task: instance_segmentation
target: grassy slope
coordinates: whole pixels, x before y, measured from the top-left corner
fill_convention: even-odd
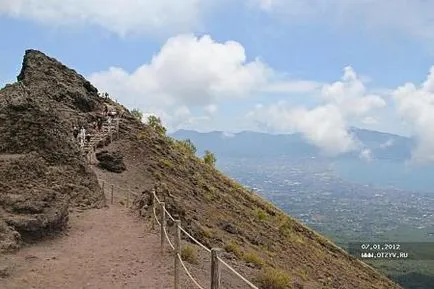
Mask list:
[[[165,136],[160,136],[151,128],[140,124],[129,116],[121,124],[121,139],[118,146],[125,155],[130,168],[126,173],[134,174],[148,183],[159,183],[168,190],[159,194],[164,199],[170,212],[179,215],[185,228],[206,245],[224,248],[234,256],[237,268],[254,281],[262,269],[271,267],[283,270],[291,277],[293,283],[307,286],[302,288],[398,288],[398,286],[363,263],[347,254],[328,240],[298,222],[253,192],[248,191],[238,184],[184,149],[178,142]]]

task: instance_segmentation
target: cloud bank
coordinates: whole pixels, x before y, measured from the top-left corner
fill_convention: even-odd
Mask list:
[[[199,37],[189,34],[170,38],[150,62],[142,65],[130,73],[119,67],[112,67],[105,71],[94,73],[88,78],[98,87],[107,91],[130,106],[146,107],[151,110],[163,112],[162,117],[167,121],[170,115],[170,124],[176,127],[185,122],[191,121],[192,110],[199,110],[204,114],[199,118],[203,120],[205,116],[212,116],[218,109],[218,103],[223,100],[243,98],[261,89],[273,75],[273,71],[258,59],[247,61],[246,53],[242,45],[234,41],[219,43],[207,35]]]
[[[417,145],[412,154],[412,160],[417,163],[423,163],[434,162],[434,79],[434,65],[430,70],[430,71],[425,81],[419,86],[412,83],[407,83],[397,88],[393,93],[393,97],[396,102],[399,115],[407,122],[411,125],[417,141]]]
[[[161,32],[185,32],[189,31],[200,23],[201,15],[209,1],[201,0],[185,0],[181,1],[161,0],[156,1],[148,0],[124,0],[121,2],[117,0],[46,0],[42,1],[26,0],[2,0],[0,3],[0,13],[11,17],[29,19],[40,23],[58,26],[73,26],[90,24],[98,26],[115,33],[121,35],[146,33],[151,34]]]
[[[292,131],[301,132],[309,142],[323,150],[328,155],[335,155],[351,151],[357,149],[361,149],[359,142],[348,130],[348,122],[353,119],[362,118],[376,109],[386,106],[386,102],[381,97],[376,95],[368,94],[365,86],[351,67],[345,67],[342,79],[330,84],[324,84],[320,92],[323,102],[322,104],[310,109],[301,106],[297,107],[288,106],[285,102],[280,102],[272,105],[266,106],[259,105],[252,111],[248,113],[247,117],[255,121],[272,130],[283,131]],[[369,155],[366,152],[361,152],[364,159]]]

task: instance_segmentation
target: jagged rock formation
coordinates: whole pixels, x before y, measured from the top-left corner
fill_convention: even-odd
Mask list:
[[[123,163],[123,158],[122,154],[118,151],[112,152],[106,151],[108,150],[103,150],[103,151],[96,153],[96,157],[99,162],[98,165],[101,168],[110,171],[110,172],[121,173],[126,170],[126,167],[124,161]]]
[[[54,59],[34,50],[28,50],[25,54],[22,69],[18,77],[18,82],[4,87],[0,93],[0,251],[17,248],[21,240],[33,239],[64,228],[68,219],[68,206],[93,207],[102,207],[105,203],[105,199],[94,174],[87,164],[77,144],[72,138],[72,124],[87,124],[99,108],[103,107],[103,101],[98,95],[97,89],[81,76]]]

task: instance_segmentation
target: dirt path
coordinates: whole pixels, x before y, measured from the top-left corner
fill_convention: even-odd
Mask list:
[[[70,228],[65,236],[35,244],[21,250],[17,254],[3,256],[0,260],[0,266],[8,266],[11,272],[9,277],[0,279],[0,288],[4,289],[33,288],[37,289],[66,288],[76,289],[147,288],[152,289],[171,288],[171,263],[166,255],[163,259],[159,252],[159,240],[158,235],[149,231],[145,226],[144,222],[137,219],[120,206],[111,206],[107,208],[90,210],[79,213],[72,213],[70,217]]]

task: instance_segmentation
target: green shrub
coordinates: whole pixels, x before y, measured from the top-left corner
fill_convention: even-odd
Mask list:
[[[259,256],[257,255],[253,252],[243,253],[243,260],[247,262],[255,265],[261,267],[265,264],[263,259]]]
[[[290,276],[283,271],[275,269],[268,267],[270,268],[266,268],[261,271],[257,280],[260,285],[260,289],[283,289],[290,288],[290,284],[291,280]]]
[[[196,251],[192,246],[187,246],[189,245],[185,246],[181,249],[181,256],[182,260],[184,260],[192,264],[198,264],[198,259]]]
[[[240,248],[238,244],[235,242],[231,240],[229,243],[224,246],[225,251],[231,253],[232,253],[239,258],[242,256],[242,253]]]
[[[187,140],[178,141],[179,144],[182,148],[183,149],[189,153],[193,155],[197,152],[197,150],[195,146],[191,141],[190,139],[185,139]]]
[[[215,155],[211,152],[207,150],[206,149],[205,154],[203,157],[204,162],[209,165],[214,166],[215,166],[216,160],[216,159]]]
[[[263,210],[259,208],[255,210],[257,211],[256,212],[257,218],[261,221],[262,221],[266,219],[267,219],[268,214]]]
[[[160,163],[164,166],[169,168],[172,169],[174,168],[174,164],[168,159],[160,159]]]
[[[134,117],[138,120],[141,121],[143,116],[143,114],[138,108],[134,108],[131,112],[131,113],[133,116]]]
[[[166,128],[163,126],[160,118],[153,115],[150,115],[147,120],[147,124],[152,128],[160,135],[165,135],[166,131]]]

